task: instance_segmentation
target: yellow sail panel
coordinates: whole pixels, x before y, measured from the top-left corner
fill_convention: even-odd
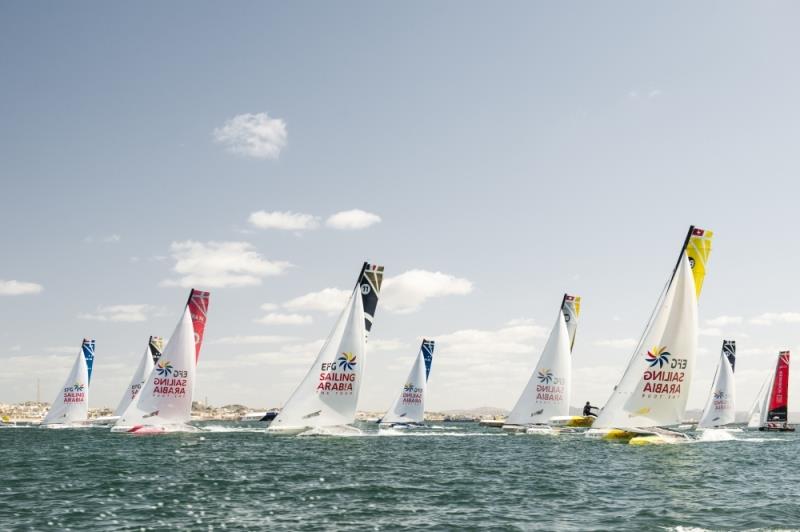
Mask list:
[[[691,266],[695,284],[697,298],[699,299],[706,273],[707,262],[711,253],[713,232],[709,230],[705,230],[697,228],[693,228],[692,233],[686,245],[686,252]]]
[[[573,296],[565,293],[562,304],[562,311],[566,323],[570,341],[570,350],[574,346],[576,331],[577,331],[578,319],[580,311],[581,299],[579,296]]]

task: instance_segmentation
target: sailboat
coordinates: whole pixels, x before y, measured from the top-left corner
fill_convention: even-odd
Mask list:
[[[170,432],[191,432],[199,430],[187,424],[191,417],[191,408],[196,372],[196,368],[203,339],[210,297],[210,293],[192,289],[177,326],[161,355],[147,376],[140,390],[131,401],[111,431],[139,434],[154,434]]]
[[[683,441],[688,438],[685,434],[665,429],[679,425],[684,415],[696,358],[698,329],[697,304],[705,276],[706,266],[711,250],[712,232],[691,226],[680,252],[676,266],[659,299],[654,311],[619,383],[588,433],[588,437],[623,440],[635,445]]]
[[[150,336],[147,346],[133,375],[112,415],[97,418],[93,421],[95,425],[113,425],[124,413],[140,391],[146,380],[152,371],[154,365],[160,357],[163,349],[163,338],[155,336]]]
[[[770,379],[770,383],[766,390],[765,399],[761,405],[758,430],[763,431],[794,432],[796,427],[788,425],[789,376],[790,362],[790,351],[781,351],[778,356],[775,372]]]
[[[95,340],[84,339],[79,353],[63,386],[59,391],[48,412],[40,426],[44,428],[67,428],[84,427],[88,425],[88,407],[90,379],[94,360]]]
[[[775,374],[771,372],[763,382],[757,394],[753,404],[747,414],[747,429],[758,429],[761,424],[761,417],[763,406],[767,396],[767,391],[771,389],[771,384]]]
[[[577,420],[579,416],[569,416],[569,406],[571,382],[571,352],[577,328],[577,319],[580,309],[580,297],[565,294],[555,323],[537,364],[527,384],[502,428],[509,432],[524,432],[532,434],[552,434],[557,431],[553,429],[552,424],[567,425]]]
[[[424,419],[425,398],[427,382],[430,373],[435,342],[431,340],[423,339],[419,352],[403,387],[400,393],[386,414],[379,422],[381,428],[409,428],[422,426]]]
[[[721,353],[708,399],[698,424],[698,430],[702,430],[723,427],[735,422],[735,383],[734,379],[736,343],[732,340],[723,340]]]
[[[355,421],[355,414],[365,361],[367,336],[371,329],[379,297],[384,271],[383,267],[364,262],[346,306],[305,377],[289,398],[279,414],[266,430],[271,434],[359,434],[360,430],[350,425]]]

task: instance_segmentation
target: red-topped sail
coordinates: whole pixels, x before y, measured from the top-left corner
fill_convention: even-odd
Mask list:
[[[195,364],[199,359],[199,355],[203,339],[207,313],[210,297],[210,293],[192,289],[187,305],[188,305],[192,321],[194,333],[196,355],[195,358]]]
[[[767,423],[786,423],[788,411],[789,375],[790,351],[782,351],[779,355],[774,379],[770,397],[769,408],[767,418]]]

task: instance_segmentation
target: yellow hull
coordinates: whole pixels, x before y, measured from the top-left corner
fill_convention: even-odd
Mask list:
[[[591,427],[596,417],[590,416],[573,416],[566,424],[567,427]]]
[[[645,435],[643,436],[637,436],[630,439],[628,443],[631,445],[641,446],[648,445],[660,445],[670,443],[660,436],[656,435]]]
[[[639,434],[619,429],[611,429],[602,438],[603,440],[614,441],[628,441],[628,442],[632,439],[640,436]]]

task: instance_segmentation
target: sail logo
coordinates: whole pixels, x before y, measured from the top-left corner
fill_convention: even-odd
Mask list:
[[[554,379],[553,373],[548,369],[543,369],[538,372],[538,378],[541,383],[548,384],[552,383]]]
[[[170,362],[171,361],[165,360],[160,360],[157,366],[157,372],[159,376],[166,377],[171,375],[173,371],[173,367]]]
[[[656,365],[660,368],[669,363],[670,352],[666,351],[666,346],[661,347],[655,346],[652,350],[647,352],[646,357],[647,362],[651,368],[655,367]]]
[[[721,390],[718,390],[714,392],[713,396],[715,400],[721,400],[725,398],[725,392]]]
[[[351,371],[355,369],[356,363],[356,356],[349,352],[344,352],[337,358],[339,368],[342,369]]]
[[[686,377],[685,371],[688,365],[687,359],[674,357],[668,350],[666,346],[656,346],[646,353],[645,359],[649,367],[644,373],[642,379],[644,383],[642,390],[642,397],[654,398],[659,397],[676,398],[680,396],[682,389],[681,385]]]
[[[404,387],[401,400],[403,404],[422,404],[422,397],[423,389],[414,385],[413,383],[407,382]]]
[[[77,382],[72,385],[64,388],[63,395],[63,399],[64,403],[80,403],[84,402],[85,398],[85,392],[86,386],[79,382]]]
[[[340,394],[352,394],[354,390],[354,385],[356,382],[357,374],[355,370],[357,363],[357,358],[352,352],[342,352],[333,362],[321,364],[321,370],[319,377],[317,388],[318,393],[326,394],[333,392]]]
[[[414,384],[409,382],[405,384],[404,389],[405,392],[410,392],[414,390]]]
[[[363,296],[364,295],[369,295],[371,292],[371,288],[369,284],[368,283],[364,283],[363,285],[362,283],[360,290]]]

